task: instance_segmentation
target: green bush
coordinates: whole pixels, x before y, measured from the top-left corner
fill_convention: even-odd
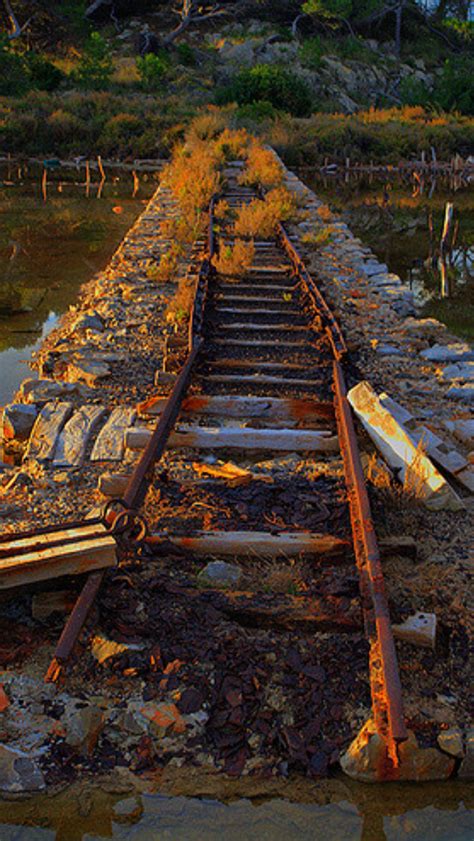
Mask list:
[[[101,134],[99,140],[99,144],[102,151],[107,154],[128,152],[131,146],[133,148],[134,142],[142,133],[146,127],[146,121],[137,116],[127,113],[119,113],[107,121]]]
[[[164,78],[169,68],[169,60],[164,56],[150,53],[142,57],[137,58],[136,63],[142,86],[147,91],[152,92],[161,89]]]
[[[401,101],[403,105],[428,105],[432,98],[430,92],[425,84],[419,79],[407,76],[400,82],[399,91]]]
[[[20,95],[27,91],[30,85],[30,80],[24,57],[13,50],[6,36],[0,36],[0,95]]]
[[[474,115],[474,59],[468,56],[459,56],[454,59],[447,59],[444,64],[442,74],[437,78],[433,92],[433,98],[436,105],[445,110],[455,110],[470,115]]]
[[[77,83],[82,87],[89,90],[102,90],[108,87],[113,71],[113,64],[108,45],[104,38],[97,32],[92,32],[84,47],[84,51],[77,70],[75,76]]]
[[[302,64],[312,70],[318,70],[322,65],[322,58],[325,51],[321,38],[315,36],[304,41],[300,48],[299,53]]]
[[[227,87],[218,92],[216,100],[219,105],[234,101],[239,105],[243,105],[261,102],[269,103],[275,108],[287,111],[295,116],[303,117],[309,115],[312,110],[312,95],[307,83],[300,77],[291,71],[276,65],[270,65],[264,64],[240,71]]]
[[[188,44],[184,43],[176,46],[176,52],[177,58],[179,63],[185,66],[195,66],[196,62],[196,58],[194,50]]]
[[[264,100],[240,106],[236,112],[236,116],[239,121],[247,121],[259,123],[269,119],[271,120],[275,119],[277,112],[272,103]]]
[[[42,56],[34,52],[30,52],[25,55],[27,68],[29,73],[31,86],[36,89],[47,91],[53,91],[57,89],[65,77],[61,70]]]

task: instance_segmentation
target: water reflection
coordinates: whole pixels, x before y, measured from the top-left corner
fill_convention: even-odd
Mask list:
[[[470,810],[474,793],[460,783],[450,783],[414,785],[364,786],[344,781],[331,781],[318,788],[303,780],[300,784],[293,782],[293,791],[298,790],[302,802],[291,802],[282,798],[253,800],[240,798],[226,804],[215,799],[154,794],[111,796],[99,790],[73,789],[54,798],[42,797],[22,802],[0,803],[0,838],[4,841],[102,841],[109,838],[118,841],[196,841],[257,839],[261,841],[312,841],[323,838],[328,841],[470,841],[474,836],[474,814]]]
[[[362,239],[389,268],[412,286],[417,303],[426,315],[431,315],[445,322],[455,332],[474,339],[474,189],[459,173],[447,178],[422,178],[418,184],[412,173],[388,176],[382,180],[374,175],[349,174],[344,178],[334,176],[329,178],[323,174],[306,170],[301,174],[304,180],[347,222],[354,234]],[[453,213],[444,244],[442,242],[447,202],[453,203]]]
[[[27,362],[44,337],[54,326],[58,318],[76,299],[79,286],[103,267],[157,185],[158,173],[141,173],[139,179],[130,172],[111,171],[106,180],[94,181],[84,181],[84,168],[67,170],[44,167],[45,181],[40,165],[32,171],[11,164],[0,168],[0,406],[9,400],[23,377],[30,375]]]

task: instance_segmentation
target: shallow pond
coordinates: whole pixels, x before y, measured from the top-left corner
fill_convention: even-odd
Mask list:
[[[100,190],[98,174],[93,173],[91,186],[84,184],[84,169],[56,169],[48,171],[46,194],[42,190],[42,169],[11,166],[0,167],[0,407],[9,401],[22,379],[32,375],[28,362],[46,334],[55,326],[59,317],[76,299],[80,286],[106,265],[121,239],[133,222],[156,187],[158,177],[156,173],[139,173],[140,184],[135,185],[131,172],[111,170]]]
[[[239,797],[223,803],[216,799],[153,794],[137,795],[111,795],[97,789],[90,791],[69,791],[53,798],[43,796],[20,802],[0,802],[0,838],[4,841],[100,841],[111,838],[121,841],[208,841],[212,839],[230,841],[312,841],[323,838],[327,841],[471,841],[474,836],[473,792],[466,786],[451,783],[414,785],[363,786],[347,781],[333,781],[319,789],[303,781],[296,803],[279,797],[250,799]]]
[[[304,170],[299,175],[335,212],[343,217],[355,235],[372,248],[377,257],[405,281],[411,284],[418,305],[423,305],[423,313],[440,319],[455,333],[474,340],[474,184],[461,184],[457,181],[439,178],[435,183],[428,179],[421,184],[410,176],[397,176],[384,180],[368,175],[351,174],[347,177],[325,175],[311,170]],[[443,287],[438,261],[440,240],[443,227],[445,207],[447,201],[454,203],[452,235],[454,246],[446,264],[446,279]]]

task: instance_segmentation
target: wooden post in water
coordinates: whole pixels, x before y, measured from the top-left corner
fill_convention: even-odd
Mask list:
[[[43,201],[46,202],[47,200],[47,169],[45,166],[43,170],[42,181],[42,193]]]
[[[85,181],[86,189],[86,197],[89,198],[90,192],[90,185],[91,181],[90,174],[90,165],[88,159],[86,162],[86,183]]]
[[[439,268],[441,275],[441,295],[444,299],[451,296],[447,264],[447,259],[450,249],[449,240],[453,218],[453,213],[454,207],[452,202],[447,202],[445,208],[445,214],[442,234],[440,244]]]

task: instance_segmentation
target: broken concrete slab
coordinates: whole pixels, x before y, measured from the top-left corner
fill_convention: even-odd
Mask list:
[[[437,619],[435,613],[418,612],[407,618],[403,623],[391,625],[395,638],[420,646],[434,649],[436,642]]]
[[[133,424],[136,416],[136,411],[130,407],[117,407],[112,412],[108,420],[101,430],[95,442],[91,455],[91,461],[121,461],[124,453],[124,438],[125,430]]]
[[[82,387],[77,383],[58,382],[54,380],[44,379],[27,379],[22,382],[19,389],[18,396],[21,402],[30,404],[34,403],[41,405],[53,400],[68,397],[74,394],[83,394]]]
[[[474,351],[469,344],[461,342],[444,345],[440,344],[436,344],[431,347],[420,352],[420,356],[424,359],[435,362],[448,362],[469,361],[474,360]]]
[[[83,382],[91,388],[95,388],[99,381],[109,376],[111,374],[109,365],[104,362],[80,359],[68,362],[67,371],[67,377],[70,382]]]
[[[458,419],[447,421],[445,421],[445,426],[455,437],[468,446],[474,445],[474,418],[470,418],[468,419]]]
[[[68,402],[48,402],[42,409],[36,420],[32,430],[31,435],[25,455],[25,460],[32,459],[39,461],[48,461],[53,459],[57,442],[60,434],[66,422],[72,414],[73,408],[72,404]]]
[[[84,460],[87,447],[93,433],[101,421],[105,417],[106,411],[104,407],[90,404],[86,404],[73,414],[64,427],[58,439],[53,464],[62,467],[73,467],[80,466]]]
[[[105,724],[105,716],[102,710],[94,704],[89,704],[82,702],[80,706],[73,702],[70,703],[60,720],[66,732],[65,742],[71,747],[79,753],[90,756],[93,752]]]
[[[463,401],[467,403],[474,402],[474,386],[467,384],[463,385],[451,386],[446,393],[446,397],[450,399]]]
[[[455,363],[447,366],[442,371],[441,376],[443,380],[461,380],[467,382],[474,381],[474,361],[464,361],[459,363]]]
[[[434,510],[445,508],[456,510],[463,508],[463,504],[455,492],[417,445],[411,436],[382,403],[369,382],[363,381],[349,391],[348,400],[371,438],[389,465],[391,469],[399,472],[399,478],[405,485],[413,488],[429,509]]]

